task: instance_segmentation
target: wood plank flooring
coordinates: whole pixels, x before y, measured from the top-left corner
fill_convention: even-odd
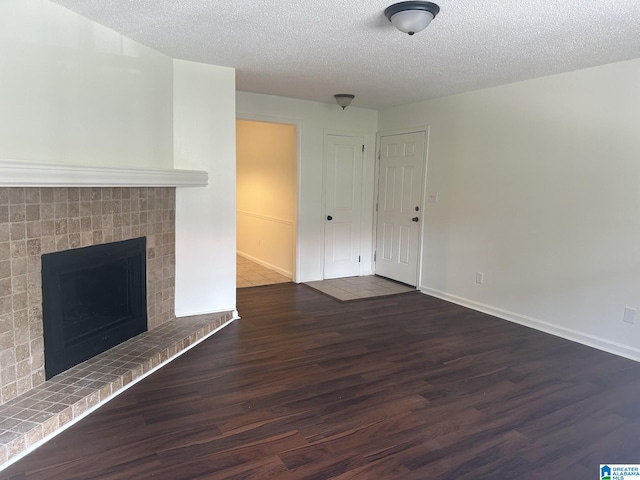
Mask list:
[[[285,284],[238,290],[238,306],[242,318],[112,401],[84,420],[0,474],[5,479],[288,479],[515,479],[548,478],[577,479],[597,478],[599,463],[640,463],[640,364],[416,293],[341,304],[303,285]]]

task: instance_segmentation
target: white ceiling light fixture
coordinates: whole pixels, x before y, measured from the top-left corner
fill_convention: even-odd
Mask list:
[[[384,14],[395,27],[399,30],[410,35],[423,30],[427,27],[439,12],[440,8],[437,4],[426,1],[405,1],[391,5],[385,9]]]
[[[354,98],[354,95],[350,94],[335,94],[334,97],[338,105],[342,107],[343,111],[347,106],[349,106]]]

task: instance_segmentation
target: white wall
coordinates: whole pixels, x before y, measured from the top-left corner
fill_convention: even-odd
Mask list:
[[[640,315],[633,326],[622,322],[624,306],[640,308],[640,149],[640,115],[640,60],[634,60],[380,111],[380,131],[423,125],[431,126],[428,166],[428,191],[439,193],[439,203],[427,205],[421,285],[424,291],[609,350],[640,359]],[[475,283],[475,272],[484,271],[484,284]]]
[[[209,186],[199,188],[177,188],[176,223],[176,315],[180,316],[221,311],[235,310],[235,253],[236,249],[235,148],[235,69],[178,60],[174,60],[174,109],[175,168],[206,170],[209,174]]]
[[[46,0],[0,0],[0,158],[72,164],[150,168],[171,168],[173,155],[172,124],[172,59]]]
[[[323,146],[325,131],[344,131],[364,134],[366,142],[365,149],[365,207],[363,227],[362,256],[365,260],[364,273],[370,273],[372,264],[365,259],[372,259],[372,234],[373,200],[375,133],[377,129],[377,112],[372,110],[350,107],[343,111],[334,103],[323,103],[237,91],[236,104],[238,118],[248,118],[267,121],[297,121],[300,127],[299,135],[301,142],[300,146],[298,227],[299,231],[298,250],[298,281],[302,282],[322,279],[323,272],[324,230],[322,178],[323,174]]]
[[[289,277],[293,277],[295,227],[297,208],[297,129],[295,125],[240,120],[236,121],[236,150],[237,250],[239,254]]]
[[[209,186],[205,188],[177,188],[176,237],[176,313],[181,314],[235,310],[235,75],[233,69],[176,61],[46,0],[0,0],[0,158],[71,164],[166,169],[174,168],[174,122],[175,126],[175,167],[209,171]]]

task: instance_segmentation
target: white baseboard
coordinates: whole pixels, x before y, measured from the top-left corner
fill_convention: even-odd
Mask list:
[[[636,361],[640,361],[640,349],[621,344],[610,340],[550,323],[542,320],[537,319],[481,303],[434,289],[428,287],[420,286],[419,290],[425,294],[484,313],[547,333],[610,353]]]
[[[275,271],[280,274],[285,276],[290,279],[294,277],[292,273],[262,260],[240,251],[235,252],[240,256],[258,264],[262,266]]]

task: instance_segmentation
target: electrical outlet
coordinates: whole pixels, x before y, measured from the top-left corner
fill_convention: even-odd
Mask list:
[[[481,284],[483,283],[483,272],[476,272],[476,283]]]
[[[636,309],[627,306],[624,310],[623,318],[623,322],[631,324],[635,324],[635,319]]]

